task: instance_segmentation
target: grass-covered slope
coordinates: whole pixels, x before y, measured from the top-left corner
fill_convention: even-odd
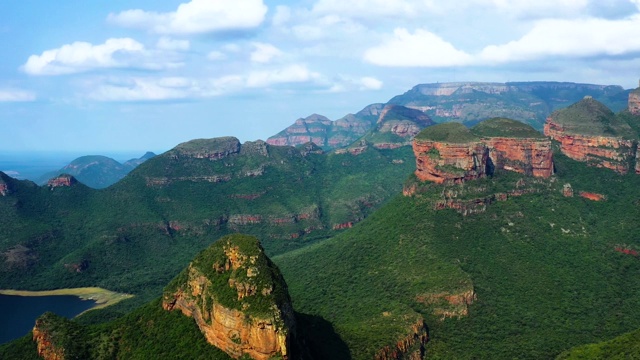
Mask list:
[[[562,126],[567,133],[600,136],[612,136],[632,139],[637,138],[637,134],[624,119],[617,116],[604,104],[592,98],[588,97],[566,108],[556,111],[550,115],[554,123]]]
[[[537,131],[530,126],[518,121],[511,119],[497,117],[499,118],[494,118],[483,121],[474,126],[471,130],[472,133],[479,137],[498,137],[521,138],[545,138],[543,134]]]
[[[605,340],[640,327],[640,314],[636,310],[640,303],[640,260],[634,255],[640,245],[637,240],[640,192],[640,177],[622,176],[591,168],[558,155],[556,159],[557,176],[549,180],[525,179],[525,187],[540,191],[488,205],[485,212],[464,217],[453,210],[435,211],[433,201],[446,193],[457,194],[458,198],[484,198],[487,194],[514,189],[521,175],[499,173],[494,178],[452,187],[446,192],[442,186],[428,186],[423,194],[412,198],[398,197],[351,230],[322,243],[274,258],[288,283],[295,309],[330,320],[348,346],[354,359],[369,359],[383,347],[404,338],[415,317],[422,316],[428,323],[431,339],[426,348],[429,359],[467,359],[480,358],[503,359],[530,359],[553,358],[569,347]],[[464,316],[464,310],[447,308],[451,303],[436,301],[474,289],[477,299],[468,308],[468,316],[448,318],[445,310]],[[606,195],[607,201],[593,202],[577,196],[580,190]],[[572,183],[577,197],[564,198],[561,191],[564,183]]]
[[[439,142],[454,143],[465,143],[479,140],[479,138],[475,135],[465,126],[459,123],[445,123],[429,127],[421,131],[416,137],[417,140],[435,141]]]

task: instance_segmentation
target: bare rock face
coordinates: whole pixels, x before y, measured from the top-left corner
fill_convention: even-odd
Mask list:
[[[553,118],[549,117],[544,128],[545,134],[560,143],[562,153],[574,160],[585,162],[591,166],[606,168],[613,170],[621,174],[626,174],[629,170],[629,160],[635,157],[634,147],[635,141],[618,137],[600,136],[573,134],[566,131],[563,126],[555,123]]]
[[[36,343],[38,356],[39,356],[45,360],[62,360],[66,359],[64,353],[64,349],[54,346],[52,340],[52,334],[44,329],[42,329],[43,321],[40,319],[38,319],[32,331],[32,340]]]
[[[416,159],[416,176],[423,181],[430,181],[438,183],[450,182],[457,183],[461,183],[468,180],[477,179],[485,176],[487,161],[489,154],[488,149],[482,144],[478,142],[466,143],[449,143],[433,141],[420,140],[416,139],[413,144],[413,148]]]
[[[9,189],[7,184],[1,179],[0,180],[0,196],[7,196],[9,193]]]
[[[268,259],[256,238],[244,235],[230,235],[222,238],[198,255],[194,260],[165,290],[162,307],[167,310],[179,310],[187,316],[193,317],[208,342],[224,351],[234,358],[239,358],[246,355],[254,359],[265,360],[279,356],[285,359],[290,358],[290,348],[291,336],[295,329],[295,321],[293,311],[285,282],[276,266]]]
[[[406,337],[400,340],[394,346],[387,346],[377,352],[374,357],[375,360],[417,359],[424,359],[425,351],[424,345],[425,346],[428,340],[428,330],[424,320],[420,318],[412,325]]]
[[[548,117],[544,127],[544,134],[559,142],[563,154],[575,160],[585,162],[590,166],[612,169],[621,174],[626,174],[630,169],[630,162],[636,157],[637,136],[626,122],[620,121],[606,106],[588,97],[581,101],[566,108],[555,112]]]
[[[537,177],[550,177],[553,173],[552,143],[528,126],[510,119],[495,118],[480,124],[470,130],[463,125],[455,123],[441,124],[428,128],[414,139],[413,148],[416,159],[416,176],[423,181],[432,181],[438,183],[461,183],[469,180],[481,178],[492,173],[496,170],[507,170]]]
[[[77,184],[77,180],[72,176],[67,174],[63,174],[51,179],[47,182],[47,186],[52,189],[54,188],[61,187],[70,187],[76,184]]]
[[[537,177],[550,177],[553,173],[553,159],[551,146],[551,142],[547,139],[527,138],[528,139],[496,137],[483,139],[486,145],[489,149],[489,155],[491,160],[496,168],[512,171]]]
[[[628,107],[631,114],[636,115],[640,115],[640,88],[633,90],[629,95],[628,106]]]

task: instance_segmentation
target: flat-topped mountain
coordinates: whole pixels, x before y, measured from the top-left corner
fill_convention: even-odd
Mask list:
[[[523,82],[501,83],[463,82],[450,83],[420,84],[403,94],[392,98],[388,103],[402,105],[424,111],[428,115],[437,122],[446,122],[453,121],[474,124],[482,120],[498,116],[514,119],[531,125],[535,128],[541,129],[546,117],[553,111],[571,104],[588,95],[600,100],[618,111],[624,109],[627,105],[627,97],[629,92],[618,86],[570,83],[564,82]]]
[[[415,173],[420,180],[439,183],[448,182],[458,183],[491,175],[497,170],[506,170],[541,177],[550,177],[553,173],[553,166],[551,142],[530,126],[514,120],[503,118],[494,118],[483,122],[470,129],[459,123],[448,123],[436,125],[425,129],[414,138],[413,146],[417,169]]]

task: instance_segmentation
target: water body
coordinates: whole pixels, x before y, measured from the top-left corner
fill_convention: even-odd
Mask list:
[[[20,337],[31,331],[37,318],[45,312],[50,311],[64,317],[71,318],[97,305],[94,300],[83,300],[76,296],[36,296],[30,297],[24,296],[0,295],[0,344],[7,342]]]

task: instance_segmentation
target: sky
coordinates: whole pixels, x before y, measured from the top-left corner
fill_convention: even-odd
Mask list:
[[[0,160],[20,151],[38,152],[65,151],[88,154],[120,152],[163,152],[186,140],[236,135],[242,142],[268,138],[291,124],[294,120],[317,112],[334,120],[377,102],[384,102],[420,83],[464,81],[565,81],[637,87],[640,76],[640,0],[301,0],[112,0],[58,1],[24,0],[0,2]]]

